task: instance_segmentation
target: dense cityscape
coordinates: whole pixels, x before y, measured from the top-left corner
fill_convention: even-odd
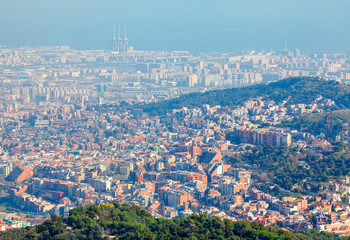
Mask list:
[[[248,87],[252,85],[276,82],[286,78],[312,76],[345,84],[350,82],[350,55],[342,53],[326,53],[304,54],[298,50],[292,51],[287,49],[263,51],[248,50],[232,53],[213,53],[178,51],[138,51],[129,46],[125,27],[123,37],[118,26],[118,35],[114,27],[113,51],[95,50],[75,50],[65,46],[43,47],[0,48],[0,139],[1,215],[0,231],[43,223],[52,214],[67,216],[74,207],[117,202],[138,205],[156,217],[173,218],[199,213],[224,219],[258,221],[267,226],[277,226],[287,229],[302,230],[313,229],[335,233],[345,237],[350,235],[350,208],[349,204],[350,186],[350,175],[342,178],[327,178],[321,186],[316,186],[306,177],[299,183],[282,180],[276,175],[270,176],[269,170],[256,164],[240,163],[238,159],[248,158],[271,148],[275,151],[292,151],[298,158],[299,168],[310,169],[309,163],[302,160],[313,154],[326,154],[349,144],[349,122],[342,122],[339,130],[332,137],[282,126],[284,122],[313,113],[321,113],[338,109],[337,103],[332,99],[324,97],[321,92],[310,102],[290,103],[291,97],[285,99],[280,103],[258,97],[248,100],[238,106],[204,105],[194,108],[183,107],[165,115],[152,115],[135,106],[140,106],[175,98],[191,92],[206,92],[219,89]]]

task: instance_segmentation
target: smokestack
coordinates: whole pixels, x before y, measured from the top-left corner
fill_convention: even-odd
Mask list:
[[[126,31],[126,23],[124,26],[124,40],[127,40]]]

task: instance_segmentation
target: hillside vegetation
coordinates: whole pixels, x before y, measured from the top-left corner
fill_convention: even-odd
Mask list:
[[[242,156],[235,156],[230,159],[230,163],[235,167],[241,167],[245,164],[247,164],[263,170],[268,174],[260,181],[265,183],[270,182],[286,190],[291,191],[295,188],[294,190],[298,191],[306,192],[310,190],[315,193],[322,191],[321,185],[322,185],[332,179],[338,179],[349,174],[350,172],[350,152],[349,147],[341,143],[336,143],[333,147],[334,151],[332,152],[327,151],[301,150],[300,152],[295,149],[289,149],[285,147],[275,147],[270,145],[260,146],[256,146],[252,148],[252,153]]]
[[[193,93],[184,95],[177,98],[156,103],[134,106],[136,108],[140,108],[144,111],[152,115],[162,115],[172,111],[174,109],[185,107],[189,108],[202,106],[203,104],[227,106],[237,106],[250,99],[258,97],[268,100],[274,100],[277,104],[291,96],[292,96],[290,103],[311,103],[318,95],[322,95],[324,98],[328,98],[334,101],[340,109],[350,108],[350,85],[340,83],[333,81],[328,81],[314,77],[297,77],[293,78],[290,78],[268,84],[263,84],[251,86],[249,87],[210,91],[203,93]]]
[[[343,110],[331,111],[332,112],[313,113],[297,118],[292,119],[294,120],[284,122],[279,125],[282,127],[288,127],[295,130],[304,131],[308,132],[316,136],[324,132],[326,139],[330,140],[334,140],[336,136],[342,129],[342,123],[350,123],[350,109],[341,109]]]
[[[8,231],[0,232],[0,239],[42,240],[75,239],[83,240],[87,239],[91,240],[110,239],[183,239],[259,239],[265,240],[276,239],[286,240],[291,239],[346,239],[330,233],[320,233],[314,230],[312,231],[294,232],[274,227],[266,227],[260,223],[256,222],[247,222],[243,221],[233,222],[227,219],[223,220],[217,217],[209,217],[205,215],[193,215],[183,218],[171,220],[151,217],[151,214],[137,206],[133,205],[113,203],[115,204],[101,204],[100,206],[92,205],[85,207],[78,207],[71,210],[68,218],[59,217],[52,215],[51,219],[35,227],[29,227],[22,229],[15,229]]]

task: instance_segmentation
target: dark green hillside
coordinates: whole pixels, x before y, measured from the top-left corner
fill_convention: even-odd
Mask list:
[[[115,203],[113,204],[103,204],[99,206],[93,205],[85,207],[78,207],[70,211],[69,218],[64,218],[53,215],[51,219],[36,227],[29,227],[22,229],[15,229],[8,231],[0,232],[0,239],[42,240],[75,239],[83,240],[86,239],[92,240],[109,239],[175,239],[238,239],[264,239],[262,240],[277,239],[285,240],[294,239],[318,239],[322,240],[331,239],[346,239],[333,234],[325,233],[319,233],[315,230],[302,232],[285,231],[276,227],[266,227],[260,223],[254,222],[233,222],[230,220],[222,220],[217,217],[209,217],[205,215],[192,215],[188,217],[171,220],[155,218],[149,213],[134,205],[122,204]]]
[[[272,100],[278,103],[292,96],[291,103],[311,103],[318,95],[322,95],[323,97],[332,99],[341,109],[350,108],[350,85],[340,83],[333,81],[327,81],[319,78],[311,77],[297,77],[295,78],[290,78],[265,85],[261,84],[243,88],[236,88],[221,90],[210,91],[203,93],[193,93],[181,96],[181,97],[161,102],[137,106],[137,108],[142,108],[144,112],[148,112],[152,115],[162,115],[172,111],[174,109],[179,109],[183,107],[199,107],[205,104],[227,106],[234,106],[239,105],[252,98],[261,97]]]

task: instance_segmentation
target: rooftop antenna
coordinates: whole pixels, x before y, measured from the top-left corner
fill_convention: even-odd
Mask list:
[[[287,41],[285,41],[285,50],[288,50],[287,45]]]

